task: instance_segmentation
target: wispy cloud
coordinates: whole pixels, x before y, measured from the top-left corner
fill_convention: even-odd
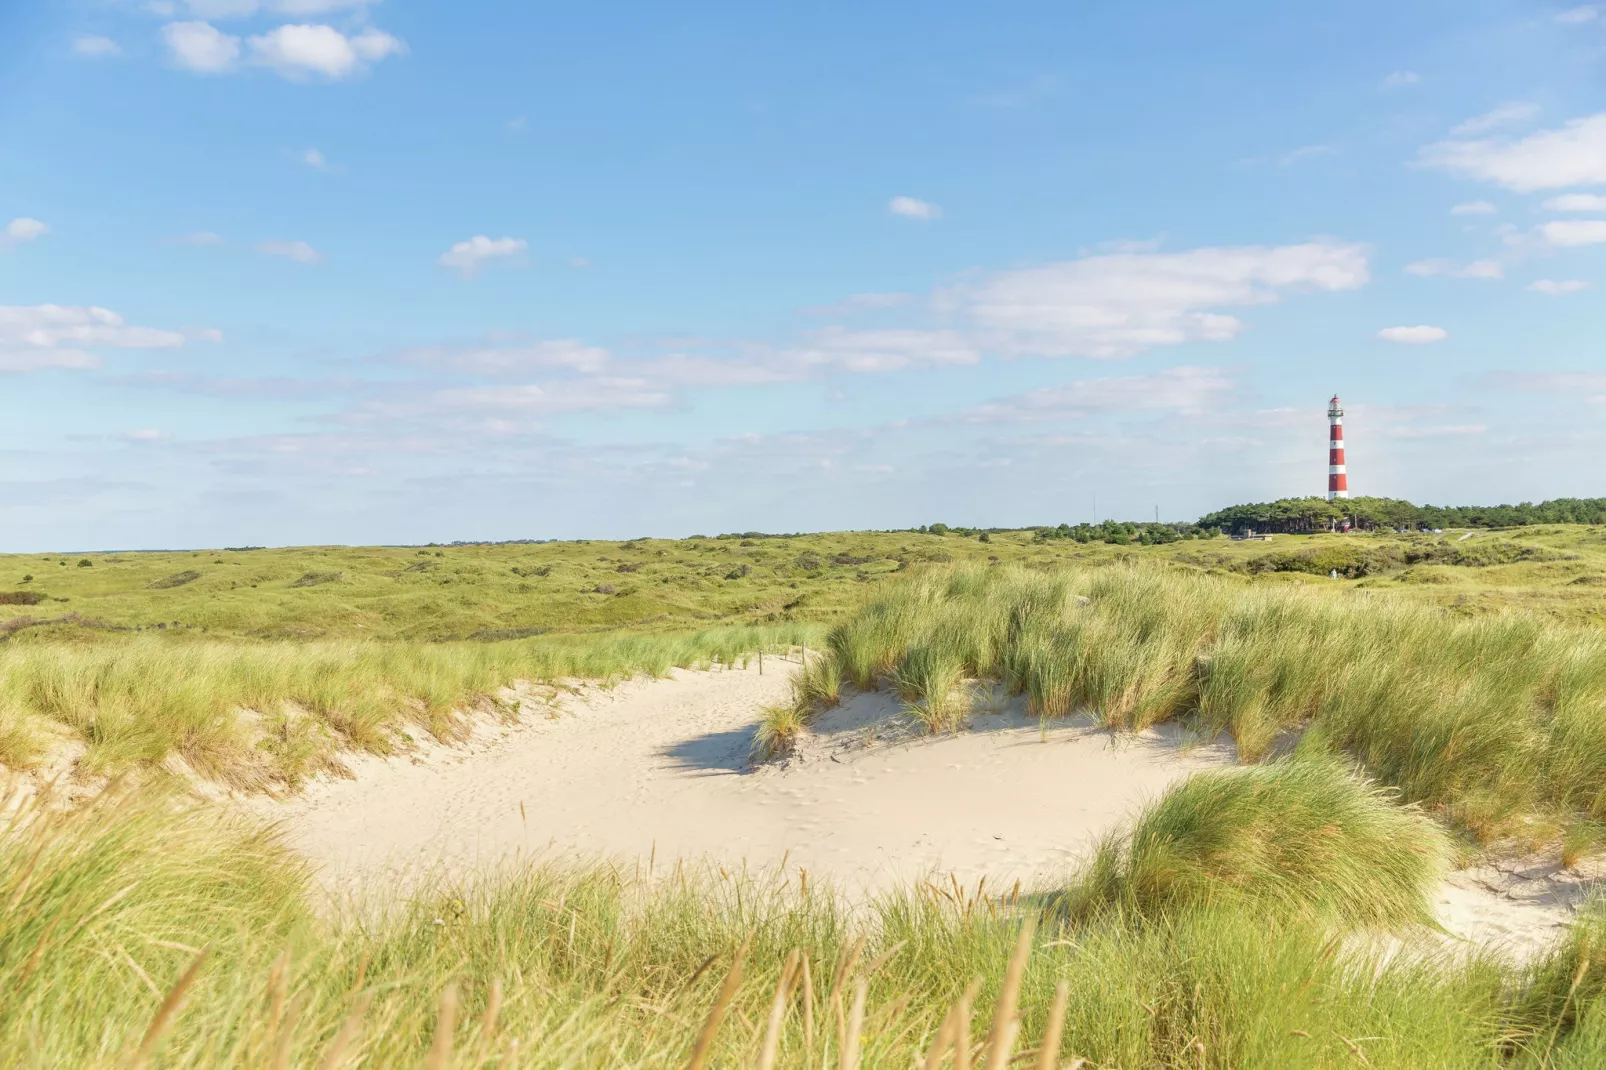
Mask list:
[[[85,34],[77,36],[73,43],[73,51],[76,55],[87,58],[106,58],[121,54],[122,50],[116,41],[106,36]]]
[[[1560,280],[1540,279],[1529,284],[1526,288],[1531,291],[1556,296],[1578,293],[1591,288],[1592,284],[1586,281],[1578,280]]]
[[[1389,327],[1379,331],[1377,337],[1382,340],[1402,344],[1429,344],[1444,340],[1449,336],[1449,332],[1441,327],[1425,325]]]
[[[1498,209],[1493,203],[1483,200],[1465,202],[1454,205],[1450,210],[1450,214],[1454,216],[1480,216],[1498,214]]]
[[[1566,220],[1544,223],[1539,229],[1545,241],[1554,246],[1569,247],[1606,243],[1606,220]]]
[[[1490,140],[1446,140],[1421,149],[1418,159],[1422,165],[1463,173],[1522,193],[1576,186],[1606,183],[1606,112],[1567,121],[1561,128],[1541,131],[1514,141]]]
[[[49,227],[41,221],[30,217],[19,217],[11,220],[0,233],[0,252],[35,240],[49,232]]]
[[[1504,278],[1504,269],[1498,261],[1485,259],[1465,263],[1442,259],[1427,259],[1410,263],[1405,269],[1408,274],[1424,277],[1434,277],[1438,276],[1487,280],[1498,280]]]
[[[265,254],[291,260],[298,263],[311,264],[322,262],[324,256],[307,242],[270,239],[258,243],[257,250]]]
[[[1414,71],[1406,70],[1401,70],[1390,73],[1381,80],[1380,87],[1386,90],[1400,89],[1420,84],[1422,80],[1421,75]]]
[[[485,235],[476,235],[466,240],[456,242],[438,258],[437,265],[457,272],[465,279],[475,277],[484,267],[497,263],[514,262],[526,252],[528,245],[524,239],[509,237],[492,239]]]
[[[0,371],[32,371],[50,368],[98,368],[101,362],[94,350],[101,348],[140,349],[165,349],[183,346],[188,339],[184,332],[128,325],[119,314],[98,306],[63,306],[49,304],[32,306],[0,306]]]
[[[888,211],[895,215],[924,222],[932,221],[942,216],[942,209],[936,204],[913,197],[900,195],[892,198],[888,204]]]
[[[1538,105],[1527,102],[1513,102],[1498,106],[1490,111],[1464,121],[1453,128],[1451,134],[1457,136],[1465,136],[1481,134],[1503,127],[1527,121],[1537,115],[1539,111]]]

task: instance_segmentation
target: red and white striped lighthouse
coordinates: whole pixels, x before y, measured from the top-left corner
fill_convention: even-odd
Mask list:
[[[1328,412],[1330,428],[1328,489],[1327,496],[1328,500],[1349,498],[1343,437],[1343,419],[1344,411],[1338,396],[1334,395],[1330,402]]]

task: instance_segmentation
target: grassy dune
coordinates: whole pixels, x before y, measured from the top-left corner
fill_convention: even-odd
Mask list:
[[[1163,545],[1080,543],[1051,529],[937,534],[898,532],[398,548],[321,548],[0,556],[0,767],[26,770],[63,745],[81,745],[85,772],[114,772],[181,755],[201,774],[242,787],[295,783],[345,749],[387,751],[418,730],[450,739],[466,707],[494,710],[496,690],[520,678],[614,677],[737,656],[741,651],[808,641],[815,628],[845,625],[856,643],[883,642],[858,624],[904,596],[904,580],[934,568],[1017,567],[1044,574],[1152,564],[1216,583],[1184,588],[1158,633],[1126,631],[1124,611],[1088,615],[1082,640],[1060,627],[1025,632],[1013,663],[1044,713],[1093,698],[1114,722],[1140,723],[1196,705],[1201,716],[1232,727],[1250,758],[1323,702],[1324,722],[1386,778],[1424,799],[1459,798],[1473,824],[1495,820],[1518,785],[1540,779],[1493,758],[1479,766],[1462,752],[1548,754],[1545,780],[1566,784],[1566,806],[1600,816],[1601,802],[1583,798],[1601,766],[1592,681],[1600,676],[1590,625],[1606,618],[1606,532],[1591,526],[1552,526],[1478,533],[1281,536],[1269,543],[1194,538]],[[889,681],[939,729],[952,728],[966,708],[938,685],[964,667],[953,643],[921,641],[898,653]],[[1456,751],[1463,771],[1502,766],[1504,780],[1433,784],[1430,765],[1395,745],[1409,732],[1422,752]],[[1309,648],[1330,659],[1365,658],[1385,668],[1367,693],[1353,673],[1338,702]],[[803,713],[767,725],[758,753],[784,749]],[[1451,692],[1487,715],[1422,719]],[[1101,647],[1098,662],[1081,666],[1054,643]],[[1537,702],[1551,713],[1503,719],[1498,710]],[[1177,671],[1208,648],[1217,672]],[[817,667],[866,679],[845,647],[842,663]],[[1490,671],[1460,674],[1460,662],[1489,663]],[[1079,673],[1078,693],[1055,681]],[[1382,649],[1374,656],[1349,631]],[[1482,624],[1453,629],[1449,617]],[[828,699],[839,683],[818,681]]]
[[[350,749],[389,754],[417,731],[448,741],[462,732],[464,709],[476,706],[508,718],[519,712],[497,694],[512,681],[611,680],[638,674],[660,676],[673,667],[738,663],[755,651],[784,649],[815,639],[815,629],[803,624],[724,626],[683,634],[556,636],[496,643],[419,643],[345,640],[302,643],[249,643],[235,640],[171,642],[153,635],[99,643],[33,643],[0,650],[0,764],[24,769],[64,735],[88,746],[79,766],[87,773],[112,773],[156,763],[176,752],[203,776],[245,788],[297,782]]]
[[[1180,717],[1209,730],[1230,729],[1244,761],[1258,761],[1292,733],[1303,732],[1302,751],[1349,753],[1378,779],[1482,837],[1511,832],[1536,819],[1546,828],[1606,819],[1606,634],[1521,613],[1466,619],[1439,610],[1359,592],[1341,599],[1286,585],[1251,586],[1173,568],[1124,567],[1046,572],[1000,568],[935,572],[887,591],[829,633],[829,654],[797,682],[797,703],[774,716],[763,737],[770,750],[784,749],[786,734],[818,707],[830,704],[843,681],[862,689],[893,686],[935,732],[952,728],[968,709],[967,680],[1000,680],[1042,717],[1058,717],[1086,708],[1111,727],[1135,729]]]
[[[1175,846],[1165,866],[1170,883],[1198,891],[1232,872],[1236,894],[1168,896],[1160,909],[1075,910],[1075,900],[920,885],[857,912],[817,885],[714,870],[520,867],[470,887],[435,887],[381,915],[321,916],[312,911],[306,872],[269,833],[215,808],[186,809],[159,795],[109,797],[71,814],[21,810],[0,837],[0,987],[0,1047],[7,1066],[60,1067],[165,1067],[693,1067],[701,1043],[709,1066],[847,1067],[1000,1066],[1011,1051],[1018,1066],[1223,1067],[1586,1067],[1606,1051],[1606,983],[1584,963],[1606,936],[1606,914],[1591,912],[1544,962],[1523,969],[1487,956],[1388,955],[1344,934],[1406,925],[1431,888],[1436,868],[1408,860],[1388,885],[1356,883],[1347,853],[1301,843],[1302,871],[1292,876],[1259,864],[1256,845],[1230,837],[1199,853],[1177,809],[1189,809],[1203,826],[1241,827],[1242,798],[1219,790],[1225,779],[1263,787],[1265,770],[1219,776],[1206,792],[1186,783],[1143,816],[1117,846],[1127,887],[1163,840]],[[1433,833],[1328,762],[1283,776],[1279,802],[1333,808],[1328,823],[1347,848],[1388,834],[1402,853],[1432,849]],[[972,1061],[921,1060],[953,1039],[962,1020]],[[1329,910],[1332,883],[1345,886],[1346,910]]]

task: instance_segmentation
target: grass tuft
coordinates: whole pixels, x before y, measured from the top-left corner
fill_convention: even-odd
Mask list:
[[[1430,895],[1441,878],[1451,852],[1443,829],[1414,808],[1397,806],[1391,794],[1361,780],[1352,769],[1336,759],[1283,760],[1251,769],[1194,774],[1140,814],[1128,832],[1112,834],[1099,844],[1087,872],[1066,895],[1072,917],[1086,917],[1109,911],[1145,919],[1224,904],[1254,909],[1269,916],[1306,915],[1335,921],[1347,928],[1388,927],[1431,922]]]

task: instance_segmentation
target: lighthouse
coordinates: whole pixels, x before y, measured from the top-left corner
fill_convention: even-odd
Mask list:
[[[1328,410],[1330,429],[1328,481],[1327,500],[1344,499],[1349,498],[1345,460],[1343,436],[1343,419],[1344,411],[1338,396],[1333,395]]]

